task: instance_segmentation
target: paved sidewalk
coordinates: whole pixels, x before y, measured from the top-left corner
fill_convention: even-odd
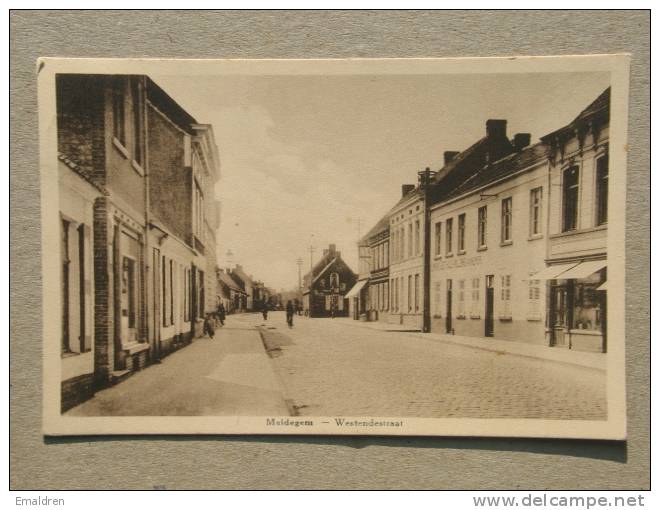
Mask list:
[[[607,356],[602,353],[585,352],[553,347],[485,337],[472,337],[433,333],[412,332],[410,327],[379,321],[372,322],[358,321],[348,318],[336,318],[336,320],[351,326],[383,331],[399,331],[403,334],[420,337],[426,339],[472,347],[498,353],[504,353],[548,360],[602,370],[606,370]]]
[[[150,366],[113,387],[100,391],[90,400],[70,410],[66,415],[73,416],[271,416],[290,415],[284,399],[281,384],[266,353],[259,334],[254,328],[238,324],[228,324],[217,331],[214,339],[203,337],[163,359],[162,363]]]

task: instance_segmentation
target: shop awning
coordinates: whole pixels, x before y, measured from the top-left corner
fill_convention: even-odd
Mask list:
[[[607,260],[596,260],[594,261],[588,261],[582,262],[572,268],[557,276],[557,278],[564,279],[581,279],[586,278],[607,266]]]
[[[368,280],[365,279],[357,282],[345,296],[345,298],[348,298],[357,297],[362,288],[367,284]]]
[[[549,280],[557,278],[561,274],[569,270],[578,265],[577,261],[572,263],[558,264],[549,266],[535,274],[527,278],[527,280]]]
[[[607,289],[607,281],[600,286],[595,290],[599,291],[606,291]]]

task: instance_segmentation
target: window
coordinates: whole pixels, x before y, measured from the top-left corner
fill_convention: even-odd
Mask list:
[[[174,286],[173,275],[174,277],[173,268],[173,264],[174,264],[171,258],[169,261],[169,288],[170,292],[169,297],[169,315],[170,313],[169,322],[170,324],[174,324]]]
[[[408,311],[412,313],[413,307],[413,301],[412,296],[413,298],[412,291],[413,293],[412,284],[412,275],[408,275]]]
[[[458,280],[458,311],[457,318],[461,319],[465,319],[465,280]]]
[[[434,293],[435,314],[434,314],[436,318],[440,318],[442,309],[441,307],[442,293],[442,287],[441,282],[436,282],[434,288],[435,292]]]
[[[190,277],[190,273],[189,269],[184,267],[183,270],[183,285],[184,289],[183,296],[183,318],[184,322],[188,322],[190,319],[189,299],[190,287],[190,283],[189,279]]]
[[[338,273],[334,272],[330,274],[330,288],[334,290],[340,289],[339,288],[339,284],[340,282]]]
[[[205,309],[205,304],[204,271],[198,271],[199,277],[199,298],[198,302],[199,304],[199,308],[198,317],[203,317]]]
[[[420,221],[416,219],[415,224],[415,255],[418,255],[420,252]]]
[[[470,317],[474,319],[480,319],[480,278],[472,278],[471,302],[471,306]]]
[[[502,275],[501,280],[501,302],[502,308],[500,312],[500,319],[506,320],[507,319],[511,319],[511,275]]]
[[[198,240],[203,241],[204,223],[204,197],[199,184],[195,178],[194,183],[194,233]]]
[[[446,220],[445,241],[446,246],[445,251],[446,255],[452,255],[452,246],[453,242],[452,238],[453,232],[453,219],[451,218]]]
[[[133,106],[133,158],[135,162],[141,165],[143,164],[143,114],[142,110],[143,106],[140,83],[136,78],[131,83]]]
[[[394,311],[397,309],[396,302],[396,293],[395,280],[391,278],[389,287],[390,293],[390,303],[392,311]]]
[[[478,248],[485,248],[487,244],[487,206],[483,206],[478,209]]]
[[[414,304],[416,313],[419,310],[419,274],[416,274],[415,277],[414,299]]]
[[[135,260],[131,258],[124,256],[122,266],[124,287],[121,292],[127,294],[128,320],[128,328],[132,329],[136,327],[136,284],[135,279],[136,275],[135,266]]]
[[[413,254],[413,227],[412,223],[409,223],[408,227],[408,257],[411,257]]]
[[[530,229],[529,231],[530,237],[539,236],[542,232],[542,187],[538,187],[530,191]]]
[[[441,238],[442,226],[442,222],[437,222],[435,225],[435,254],[436,256],[440,256],[442,251]]]
[[[399,249],[400,260],[403,260],[405,257],[405,228],[401,226],[400,231],[400,251]]]
[[[501,206],[502,210],[501,235],[501,243],[510,243],[512,240],[512,197],[509,197],[502,200]]]
[[[383,267],[388,267],[389,265],[389,248],[390,250],[389,246],[390,246],[389,242],[385,242],[384,245],[384,262]]]
[[[597,202],[596,219],[596,225],[602,225],[607,223],[608,217],[608,156],[605,155],[598,158],[596,164],[596,198]]]
[[[466,215],[461,213],[458,217],[458,245],[457,249],[458,253],[465,253],[465,221]]]
[[[579,181],[579,169],[576,165],[567,169],[563,173],[563,212],[562,231],[565,232],[577,229],[578,209]]]
[[[384,284],[384,301],[385,307],[383,308],[387,311],[388,311],[390,307],[390,288],[389,283],[387,280]]]
[[[124,79],[118,78],[115,83],[113,89],[112,103],[113,113],[113,135],[122,145],[126,145],[125,128],[125,112],[124,89]]]
[[[528,307],[527,320],[541,320],[540,297],[541,293],[540,292],[540,280],[529,280],[528,297]]]
[[[69,227],[70,223],[62,218],[61,223],[61,276],[62,280],[61,284],[62,314],[62,352],[65,353],[71,352],[69,324],[70,277],[69,272],[70,261],[69,254]]]
[[[162,323],[163,327],[169,326],[169,315],[168,311],[169,295],[168,268],[167,260],[164,255],[162,258],[161,270],[162,276]]]

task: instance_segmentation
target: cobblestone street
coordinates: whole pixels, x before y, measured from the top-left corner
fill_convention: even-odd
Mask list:
[[[400,332],[378,331],[354,325],[343,319],[311,319],[296,316],[294,329],[287,329],[283,313],[272,313],[268,320],[268,329],[262,331],[291,406],[301,415],[508,418],[574,419],[597,420],[606,418],[606,379],[603,371],[568,364],[488,351],[426,339]],[[264,322],[259,315],[242,315],[230,320],[257,326]]]

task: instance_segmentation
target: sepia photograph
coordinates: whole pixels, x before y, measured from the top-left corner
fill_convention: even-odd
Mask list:
[[[625,206],[629,63],[628,55],[441,59],[254,60],[42,59],[38,62],[43,263],[44,435],[152,434],[261,434],[487,436],[625,439]]]

